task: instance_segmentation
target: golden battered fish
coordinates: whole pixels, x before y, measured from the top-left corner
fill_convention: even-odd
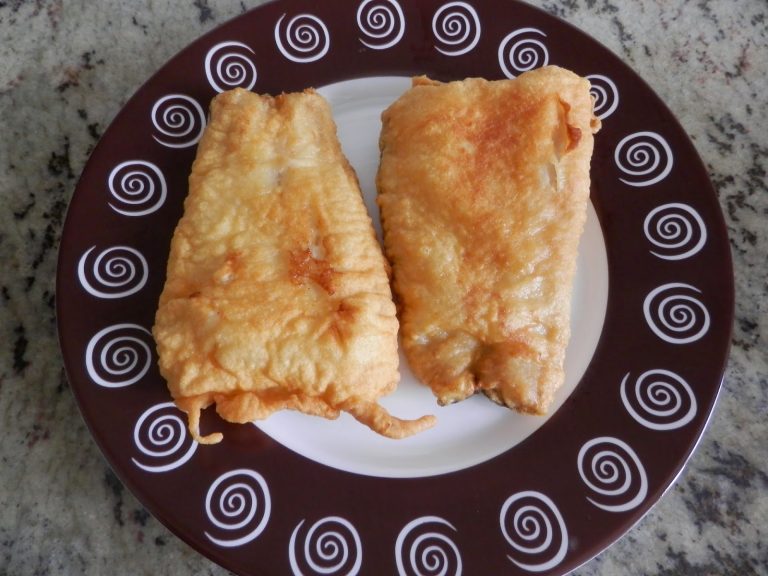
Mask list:
[[[333,419],[343,410],[385,437],[402,438],[433,425],[432,415],[407,422],[391,416],[376,400],[395,389],[398,380],[397,319],[388,279],[388,268],[367,213],[354,172],[341,151],[328,103],[314,91],[270,97],[238,89],[218,95],[212,102],[210,120],[193,165],[183,215],[172,237],[165,287],[160,298],[153,331],[158,350],[160,370],[178,407],[188,413],[190,433],[202,444],[221,441],[221,433],[200,436],[199,412],[213,403],[224,420],[241,423],[265,418],[277,410],[289,409]]]
[[[402,341],[407,359],[416,376],[431,387],[440,404],[454,403],[480,391],[496,402],[523,413],[544,414],[564,379],[563,361],[570,330],[570,301],[579,240],[584,225],[590,185],[589,165],[599,121],[594,116],[588,81],[558,67],[545,67],[510,80],[492,81],[473,79],[442,84],[423,77],[414,79],[413,87],[382,114],[381,159],[377,180],[386,251],[393,269],[395,294],[400,310]]]

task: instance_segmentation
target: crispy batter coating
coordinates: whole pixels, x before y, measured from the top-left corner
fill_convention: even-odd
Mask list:
[[[291,409],[332,419],[345,410],[380,434],[397,439],[421,431],[435,423],[431,415],[409,422],[394,418],[376,403],[378,398],[393,391],[398,381],[397,322],[388,279],[388,267],[374,234],[354,173],[341,150],[328,104],[313,91],[270,97],[239,90],[219,94],[212,103],[210,122],[199,145],[182,217],[172,239],[165,286],[160,299],[153,333],[157,343],[160,370],[177,405],[188,413],[190,431],[200,443],[220,442],[221,433],[200,437],[199,412],[215,402],[217,412],[227,421],[243,423],[265,418],[277,410]]]
[[[443,84],[422,77],[414,79],[414,86],[384,112],[380,143],[382,158],[377,178],[386,252],[393,269],[395,295],[400,307],[403,349],[416,376],[431,387],[441,405],[463,400],[479,390],[496,402],[525,413],[546,414],[554,393],[564,380],[563,361],[570,330],[570,301],[579,239],[583,229],[589,193],[589,167],[598,121],[593,115],[588,81],[557,67],[545,67],[512,80],[492,81],[473,79]]]

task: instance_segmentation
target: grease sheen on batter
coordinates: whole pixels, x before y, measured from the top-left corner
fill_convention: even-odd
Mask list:
[[[442,84],[423,77],[414,79],[414,86],[382,114],[381,159],[377,180],[386,251],[393,269],[395,294],[399,305],[403,348],[416,376],[431,387],[440,404],[450,404],[481,391],[496,402],[525,413],[546,414],[554,393],[564,380],[563,363],[570,330],[570,302],[579,239],[585,223],[590,184],[589,165],[599,121],[594,116],[588,81],[558,67],[546,67],[510,80],[490,81],[475,79]]]
[[[409,422],[394,417],[377,403],[378,398],[393,391],[398,381],[397,321],[388,278],[388,269],[363,202],[355,174],[342,153],[328,103],[314,91],[270,97],[238,89],[218,95],[212,102],[210,120],[193,165],[183,214],[171,241],[166,283],[159,302],[154,329],[161,372],[177,405],[188,414],[191,433],[201,443],[216,443],[222,434],[199,435],[199,411],[212,404],[225,420],[242,423],[265,418],[277,410],[291,409],[332,419],[344,410],[377,432],[397,439],[430,427],[435,418],[428,416]]]

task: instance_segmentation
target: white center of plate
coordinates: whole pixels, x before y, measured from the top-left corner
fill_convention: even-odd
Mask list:
[[[546,422],[547,417],[521,415],[499,406],[480,395],[447,407],[440,407],[429,389],[417,381],[401,353],[401,381],[395,393],[381,400],[381,404],[399,418],[413,418],[426,414],[436,414],[439,423],[428,431],[403,440],[388,439],[376,434],[346,414],[333,421],[289,411],[278,413],[256,424],[261,430],[286,447],[316,462],[349,472],[381,477],[423,477],[461,470],[483,462],[510,449],[530,435]],[[379,160],[380,113],[410,86],[410,79],[401,77],[373,77],[332,84],[317,90],[331,102],[343,148],[358,175],[368,209],[381,239],[375,184]],[[558,409],[575,388],[588,366],[599,340],[605,316],[608,290],[607,258],[603,236],[595,211],[590,204],[585,229],[580,243],[572,305],[572,336],[566,355],[565,366],[566,378],[564,386],[557,392],[550,415]]]

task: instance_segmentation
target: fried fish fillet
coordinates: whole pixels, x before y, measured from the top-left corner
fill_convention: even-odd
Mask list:
[[[496,402],[523,413],[546,414],[554,393],[564,380],[563,362],[570,331],[570,301],[579,239],[584,226],[590,186],[589,165],[599,121],[594,116],[588,81],[558,67],[545,67],[512,80],[492,81],[473,79],[442,84],[423,77],[414,79],[413,87],[382,114],[381,159],[377,181],[386,252],[392,266],[405,354],[416,376],[431,387],[440,404],[454,403],[480,391]]]
[[[178,407],[188,413],[190,432],[201,444],[221,441],[221,433],[200,437],[199,411],[212,404],[225,420],[242,423],[265,418],[277,410],[289,409],[333,419],[343,410],[385,437],[400,438],[430,427],[435,419],[429,415],[413,421],[397,420],[376,402],[378,398],[394,390],[398,381],[397,319],[388,279],[388,269],[367,213],[354,172],[341,151],[328,103],[313,91],[269,97],[238,89],[218,95],[212,102],[210,120],[193,165],[183,215],[172,237],[165,287],[160,298],[153,331],[158,350],[160,370]]]

